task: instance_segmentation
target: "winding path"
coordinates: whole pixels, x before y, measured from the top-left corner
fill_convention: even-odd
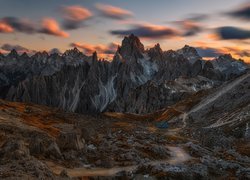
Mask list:
[[[135,170],[138,166],[139,165],[121,167],[109,168],[110,169],[102,168],[95,168],[91,169],[83,168],[75,168],[73,169],[65,168],[59,165],[57,165],[52,162],[46,162],[46,163],[49,167],[55,174],[60,174],[61,170],[66,170],[67,174],[71,177],[82,177],[101,176],[114,176],[118,174],[116,173],[123,172],[127,172]],[[171,164],[173,165],[182,163],[189,160],[190,156],[181,148],[180,147],[166,146],[167,149],[169,149],[171,155],[172,155],[170,159],[165,160],[153,161],[143,164],[146,165],[151,165],[153,166],[158,164],[165,163]]]

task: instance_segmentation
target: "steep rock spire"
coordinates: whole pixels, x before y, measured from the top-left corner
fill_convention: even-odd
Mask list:
[[[131,57],[134,58],[141,58],[143,57],[142,53],[144,52],[144,46],[140,41],[138,37],[132,34],[131,35],[126,37],[123,39],[121,47],[118,48],[118,51],[125,60],[131,59]]]

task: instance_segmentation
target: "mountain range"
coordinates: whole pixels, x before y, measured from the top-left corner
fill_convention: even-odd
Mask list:
[[[76,48],[66,51],[61,55],[56,53],[50,54],[46,52],[39,52],[30,57],[24,52],[21,56],[13,49],[7,56],[0,54],[0,97],[9,101],[26,102],[30,102],[59,108],[69,112],[86,113],[99,113],[107,111],[112,112],[123,112],[141,114],[151,113],[155,111],[174,104],[179,101],[202,90],[210,89],[221,85],[225,82],[233,79],[243,74],[247,71],[248,67],[243,61],[237,60],[230,55],[222,55],[210,61],[203,60],[201,56],[197,53],[196,49],[187,45],[176,51],[171,50],[167,51],[163,51],[158,43],[150,49],[145,49],[139,38],[132,34],[129,36],[125,37],[115,53],[112,61],[108,61],[99,59],[95,51],[92,56],[87,56],[82,53]]]

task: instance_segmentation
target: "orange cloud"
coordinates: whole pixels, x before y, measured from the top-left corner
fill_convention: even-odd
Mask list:
[[[142,38],[148,39],[152,39],[171,38],[175,38],[180,36],[180,32],[175,29],[171,28],[167,26],[163,26],[147,23],[140,23],[142,24],[137,24],[131,25],[131,27],[130,29],[122,30],[116,30],[110,31],[111,34],[120,36],[124,36],[128,35],[133,34]]]
[[[205,47],[203,48],[211,47],[215,48],[219,45],[218,42],[209,42],[199,41],[196,41],[192,42],[192,45],[198,47]]]
[[[64,18],[69,20],[76,21],[82,21],[86,19],[87,19],[92,16],[92,14],[89,10],[84,7],[80,6],[67,6],[62,9],[64,14]]]
[[[69,34],[60,29],[59,25],[58,24],[54,19],[50,18],[46,18],[42,20],[42,28],[41,32],[46,34],[62,37],[68,37],[69,35]]]
[[[246,63],[250,63],[250,50],[249,50],[242,47],[237,46],[233,47],[224,47],[219,50],[224,54],[230,54],[234,57],[239,59],[243,59]]]
[[[64,19],[63,26],[64,28],[69,30],[76,29],[80,27],[81,27],[83,21],[87,20],[88,19],[92,16],[92,14],[89,10],[84,7],[80,6],[66,6],[68,7],[63,7],[62,10],[63,15]]]
[[[126,19],[126,18],[134,16],[133,15],[133,13],[127,10],[117,7],[109,5],[97,3],[96,5],[95,5],[98,10],[106,17],[113,19],[120,20]]]
[[[9,53],[9,51],[4,50],[0,49],[0,54],[4,54],[5,55]]]
[[[84,50],[86,54],[87,53],[89,55],[96,51],[102,52],[106,50],[106,47],[103,45],[95,45],[87,44],[83,44],[76,42],[77,43],[72,43],[71,46],[79,48]]]
[[[20,32],[24,33],[29,34],[35,33],[37,31],[36,27],[37,26],[28,19],[23,19],[15,17],[4,17],[0,19],[1,29],[6,32]]]
[[[203,29],[204,25],[203,27],[200,23],[190,20],[181,20],[183,21],[179,21],[173,22],[176,24],[181,27],[181,29],[185,30],[184,31],[183,36],[193,36],[203,31]]]
[[[206,47],[207,45],[207,43],[202,41],[196,41],[191,44],[194,44],[195,46],[202,47]]]
[[[220,40],[220,38],[218,34],[210,34],[206,35],[206,39],[207,38],[211,40]]]
[[[203,52],[207,52],[206,54],[212,54],[216,55],[212,57],[214,57],[217,56],[221,54],[230,54],[235,58],[239,59],[239,58],[244,60],[244,61],[249,63],[250,61],[250,50],[244,46],[245,47],[239,46],[223,46],[217,43],[209,43],[201,41],[195,41],[197,42],[193,42],[193,43],[197,49],[198,50],[203,50]],[[204,59],[208,58],[207,56]],[[212,56],[209,58],[211,59]]]
[[[14,30],[11,26],[4,22],[0,22],[0,32],[5,33],[10,33],[14,31]]]
[[[83,50],[87,55],[92,55],[92,53],[96,51],[98,53],[99,57],[107,59],[111,59],[112,58],[114,54],[117,49],[118,45],[117,43],[110,43],[109,45],[97,44],[99,45],[86,44],[82,44],[77,42],[75,43],[71,43],[70,46],[79,48]]]
[[[241,56],[241,58],[248,57],[249,59],[250,55],[250,50],[247,49],[239,46],[232,46],[234,47],[230,46],[232,47],[223,47],[221,48],[221,52],[225,53],[229,53],[240,58]]]

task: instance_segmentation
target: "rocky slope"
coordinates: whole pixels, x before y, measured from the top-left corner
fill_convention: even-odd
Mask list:
[[[143,115],[107,113],[108,116],[123,119],[136,119],[157,122],[157,124],[167,122],[169,127],[165,134],[179,136],[187,138],[189,142],[184,145],[185,149],[189,152],[193,159],[183,164],[179,164],[174,166],[165,163],[154,165],[142,165],[136,173],[150,172],[148,175],[160,177],[167,176],[168,178],[179,179],[215,179],[219,178],[226,179],[237,177],[237,179],[246,179],[250,178],[250,144],[249,140],[250,108],[250,72],[245,74],[214,89],[211,89],[196,93],[173,105],[151,114]]]
[[[250,113],[250,75],[248,71],[247,73],[233,80],[226,82],[216,88],[198,91],[178,102],[152,114],[138,115],[134,114],[111,112],[96,116],[92,116],[72,113],[66,113],[58,109],[33,104],[10,102],[0,100],[0,178],[29,179],[78,179],[86,177],[93,179],[104,179],[111,175],[114,179],[124,178],[131,179],[151,178],[156,179],[161,178],[180,179],[250,179],[250,150],[249,135]],[[192,83],[201,85],[196,89],[203,88],[202,77],[198,83],[192,79],[185,84],[185,79],[178,78],[177,83],[188,91],[194,91]],[[168,128],[159,128],[158,124],[168,122]]]
[[[138,37],[131,35],[123,39],[121,46],[119,46],[112,62],[98,60],[97,54],[95,52],[91,58],[84,55],[76,49],[67,51],[62,55],[54,54],[48,55],[46,52],[38,53],[31,57],[24,54],[20,57],[14,50],[7,56],[1,56],[0,63],[0,97],[11,101],[32,102],[61,108],[67,111],[83,113],[91,113],[109,111],[113,111],[139,113],[148,113],[163,107],[169,106],[198,91],[215,87],[246,72],[246,66],[243,62],[235,60],[229,55],[219,57],[213,61],[203,61],[194,48],[186,46],[179,50],[175,51],[163,51],[158,43],[155,47],[146,50]]]
[[[220,82],[215,82],[209,79],[202,76],[195,77],[191,77],[189,78],[185,77],[181,77],[174,79],[176,80],[161,82],[163,83],[158,83],[154,81],[149,81],[143,85],[139,86],[132,90],[128,93],[126,98],[118,98],[112,103],[108,107],[107,111],[122,112],[126,112],[140,114],[145,114],[151,112],[153,112],[166,107],[174,104],[179,101],[184,99],[199,91],[206,89],[210,89],[210,88],[218,86]]]

